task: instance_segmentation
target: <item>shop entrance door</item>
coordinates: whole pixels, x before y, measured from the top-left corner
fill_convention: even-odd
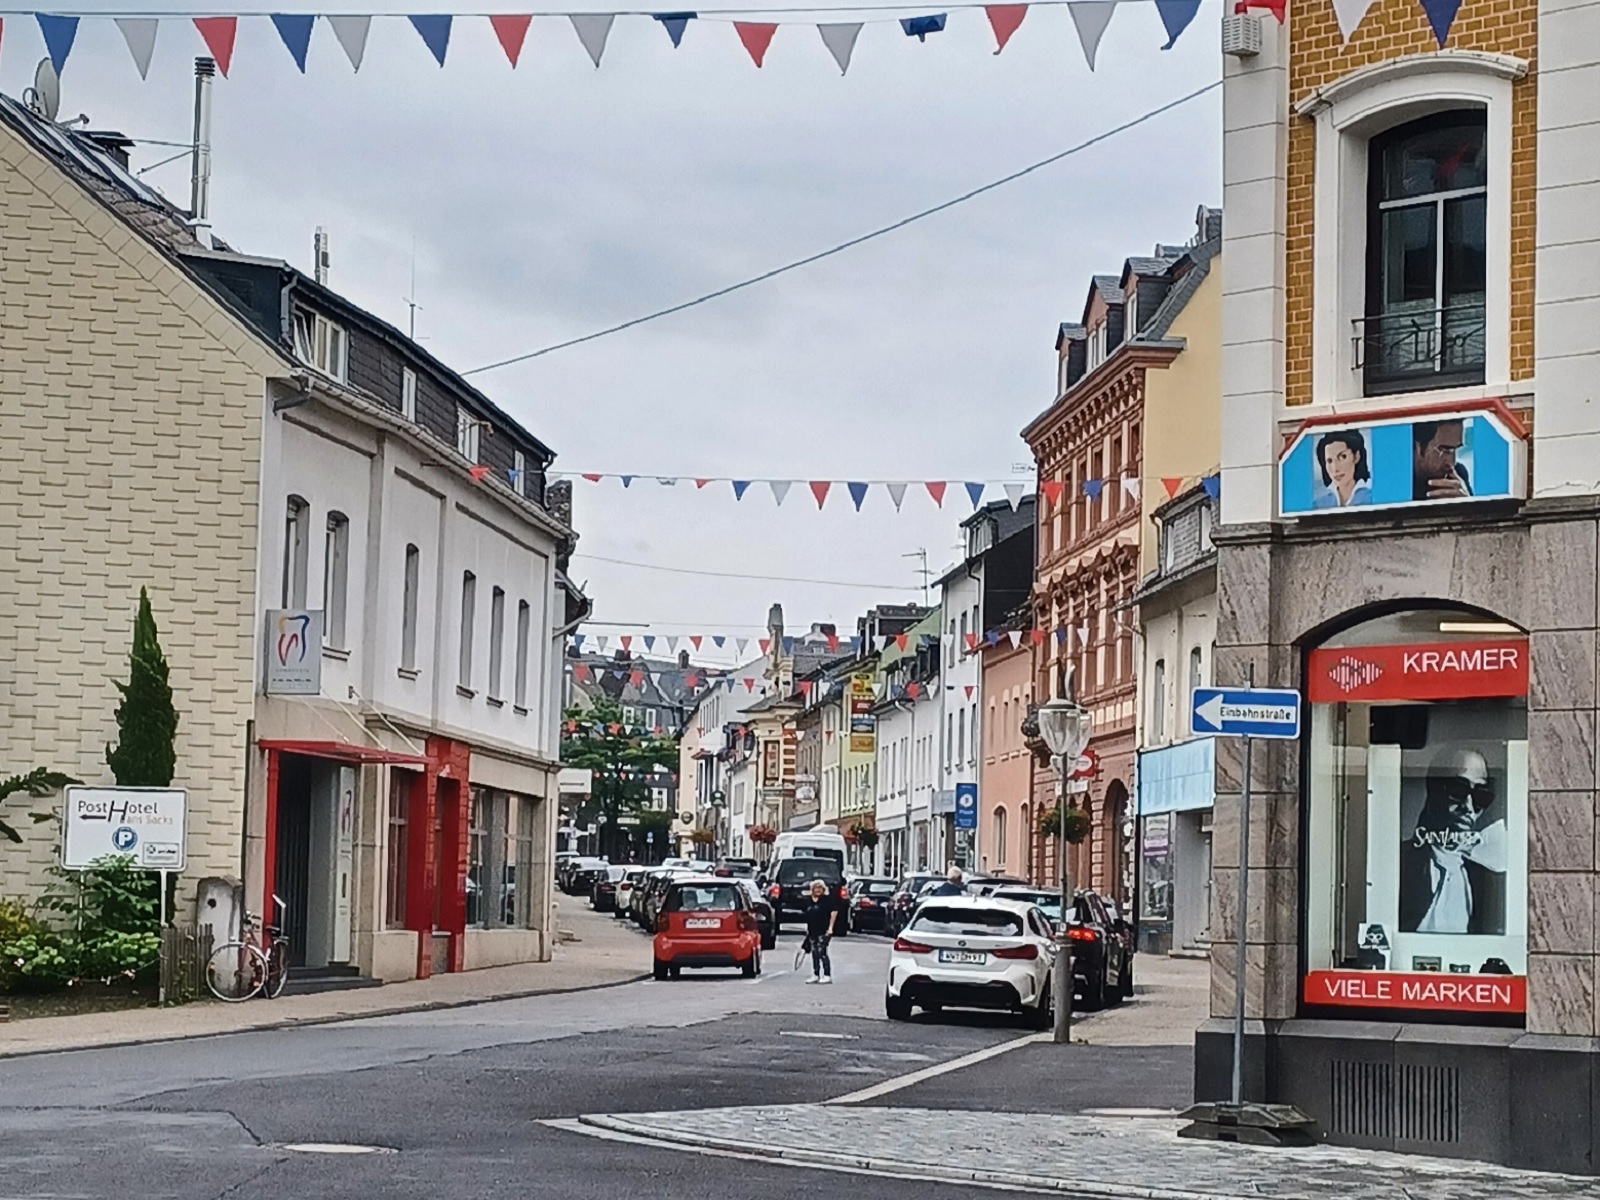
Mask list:
[[[280,767],[277,803],[274,889],[288,907],[282,922],[291,939],[291,966],[317,968],[349,962],[352,952],[353,901],[353,865],[356,769],[309,756],[283,754]]]

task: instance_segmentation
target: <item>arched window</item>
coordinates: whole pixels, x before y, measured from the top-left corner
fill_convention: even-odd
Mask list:
[[[1164,660],[1158,659],[1154,665],[1152,677],[1150,725],[1151,741],[1158,742],[1164,740],[1166,732],[1165,727],[1166,697],[1166,665]]]
[[[1007,814],[1004,807],[998,807],[995,811],[993,818],[994,842],[994,861],[997,866],[1004,867],[1007,862]]]
[[[343,513],[329,512],[326,523],[324,575],[323,581],[324,645],[343,650],[347,644],[346,631],[349,549],[349,520]]]
[[[292,495],[287,498],[283,545],[281,607],[285,609],[304,609],[307,597],[307,568],[310,510],[309,504],[302,496]]]

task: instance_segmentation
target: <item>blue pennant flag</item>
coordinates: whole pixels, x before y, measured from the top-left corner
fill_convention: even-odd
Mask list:
[[[1055,630],[1055,636],[1058,648],[1064,644],[1067,638],[1068,632],[1065,628],[1059,628]]]
[[[712,640],[714,645],[717,649],[721,649],[725,646],[727,638],[723,635],[713,635]]]
[[[1098,500],[1103,490],[1104,481],[1099,479],[1088,479],[1083,482],[1082,486],[1084,494],[1092,500]]]
[[[985,640],[990,647],[997,646],[1000,640],[1000,633],[991,631],[985,634]]]
[[[678,12],[653,14],[655,20],[661,23],[668,33],[675,48],[680,46],[688,21],[696,19],[697,14],[693,12]]]
[[[1209,498],[1214,502],[1218,501],[1220,496],[1220,475],[1213,475],[1202,479],[1202,485]]]
[[[731,481],[736,500],[742,500],[743,496],[752,482],[748,480],[733,480]]]
[[[280,37],[301,72],[305,73],[309,45],[316,17],[309,14],[272,14],[271,19]]]
[[[974,511],[980,507],[986,485],[981,482],[969,482],[964,484]]]
[[[1201,4],[1201,0],[1155,0],[1157,9],[1170,40],[1161,49],[1171,49],[1181,35],[1196,16]]]
[[[410,15],[409,19],[441,67],[444,65],[451,33],[452,19],[451,15]]]
[[[785,636],[782,641],[782,652],[786,655],[792,655],[795,643],[795,639],[791,636]]]
[[[60,16],[38,13],[36,17],[53,67],[59,77],[72,49],[79,23],[78,16]]]
[[[1445,47],[1452,26],[1460,6],[1460,0],[1421,0],[1421,5],[1428,19],[1440,49]]]
[[[861,640],[859,636],[852,636],[849,640],[851,652],[859,655],[861,647]]]
[[[868,484],[864,482],[847,482],[847,489],[854,504],[856,511],[860,511],[868,489]]]
[[[646,650],[653,651],[656,639],[655,635],[644,635],[643,640]]]
[[[582,633],[576,633],[573,635],[574,647],[581,651],[586,635]]]
[[[624,475],[619,476],[622,486],[626,489],[630,487],[635,477],[632,475]]]
[[[948,14],[937,14],[900,19],[905,35],[917,37],[919,41],[925,41],[928,34],[944,31]],[[1198,7],[1199,0],[1192,0]]]

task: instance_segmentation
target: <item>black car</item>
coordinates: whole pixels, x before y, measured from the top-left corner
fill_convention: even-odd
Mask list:
[[[1113,914],[1100,894],[1088,890],[1077,893],[1072,917],[1066,930],[1066,937],[1071,944],[1077,993],[1084,1011],[1094,1011],[1133,995],[1133,956],[1131,930],[1121,918]]]
[[[595,885],[599,880],[607,877],[611,868],[604,860],[596,859],[580,860],[580,865],[570,871],[566,888],[568,894],[592,897]]]
[[[845,883],[842,866],[832,858],[803,856],[783,859],[776,864],[767,881],[766,896],[774,911],[775,930],[781,932],[785,920],[799,921],[808,902],[813,881],[821,879],[842,907],[848,900],[848,889]],[[848,920],[835,921],[835,936],[843,936],[847,933]]]
[[[771,950],[775,948],[777,934],[773,909],[766,896],[753,880],[737,876],[731,876],[738,881],[745,891],[758,921],[762,950]]]
[[[628,868],[624,866],[612,866],[607,869],[606,873],[596,878],[591,888],[591,904],[594,910],[600,912],[614,912],[616,905],[617,886],[628,872]]]
[[[716,866],[713,873],[717,877],[755,878],[757,872],[757,865],[756,860],[749,858],[730,858],[722,858]]]
[[[929,872],[918,872],[904,876],[890,898],[886,920],[886,932],[896,936],[908,923],[919,893],[930,883],[942,881],[943,876]]]
[[[853,932],[886,932],[888,904],[897,887],[895,880],[884,878],[858,878],[849,885],[849,924]]]

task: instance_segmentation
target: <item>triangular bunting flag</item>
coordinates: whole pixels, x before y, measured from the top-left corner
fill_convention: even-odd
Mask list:
[[[736,501],[742,500],[743,496],[750,485],[751,481],[745,480],[732,480],[731,482]]]
[[[823,507],[831,486],[831,481],[810,481],[809,487],[817,503],[819,510]]]
[[[1065,628],[1058,628],[1054,631],[1056,641],[1058,648],[1064,644],[1068,636],[1068,630]]]
[[[631,475],[619,475],[619,479],[623,488],[626,489],[630,488],[635,476]]]
[[[973,685],[965,685],[965,695],[967,700],[971,701],[975,689]]]
[[[609,640],[609,636],[599,635],[595,639],[600,654],[605,654]]]
[[[469,466],[469,475],[474,482],[481,482],[488,476],[490,469],[488,466],[480,465]]]
[[[691,635],[689,639],[695,651],[698,652],[701,650],[703,639],[702,635]]]
[[[73,16],[59,16],[47,14],[35,14],[52,66],[59,77],[73,47],[80,18]]]
[[[1207,495],[1214,502],[1218,502],[1220,495],[1220,475],[1212,475],[1202,479],[1201,483]]]
[[[834,732],[831,728],[824,731],[824,740],[827,741],[832,739]]]
[[[742,658],[746,653],[749,643],[749,639],[745,638],[737,638],[735,641],[736,654]]]
[[[758,640],[758,645],[761,655],[765,656],[769,653],[771,645],[771,638],[762,638]]]
[[[593,62],[595,67],[599,68],[609,34],[615,19],[614,14],[572,14],[569,19],[581,43]]]
[[[632,686],[637,688],[643,685],[645,677],[645,672],[639,669],[635,669],[629,673],[629,681]]]
[[[942,508],[942,504],[947,488],[947,481],[926,481],[925,486],[928,493],[938,507]]]
[[[531,20],[531,15],[491,15],[489,19],[499,42],[513,68],[517,66]]]
[[[411,14],[408,19],[442,68],[444,65],[451,33],[452,19],[451,15],[427,15]]]
[[[966,482],[964,485],[972,505],[974,512],[980,507],[986,486],[983,482]]]
[[[994,631],[990,631],[984,635],[984,639],[988,646],[993,647],[998,645],[1000,640],[1000,634]]]
[[[860,22],[849,23],[819,24],[817,27],[822,40],[839,67],[842,75],[847,73],[852,58],[855,45],[863,26]]]
[[[965,645],[967,652],[975,652],[978,642],[978,635],[974,633],[969,633],[964,636]]]
[[[1141,494],[1141,480],[1136,476],[1126,476],[1121,481],[1123,490],[1132,501],[1138,502]]]
[[[581,477],[587,481],[594,483],[599,483],[605,477],[601,474],[595,473],[584,473]]]
[[[308,50],[316,16],[307,14],[272,14],[271,19],[283,43],[291,55],[301,73],[305,73]]]
[[[1077,630],[1081,644],[1086,648],[1089,644],[1091,627],[1087,624],[1081,624]]]
[[[1003,489],[1008,502],[1012,510],[1016,512],[1025,489],[1025,485],[1018,483],[1008,483],[1003,485]]]
[[[753,692],[756,680],[752,677],[745,677],[743,681],[748,691]]]
[[[900,511],[907,488],[907,484],[902,482],[886,483],[886,488],[897,511]]]
[[[142,79],[147,79],[156,39],[159,21],[153,18],[116,18],[115,23],[122,34]]]
[[[1246,11],[1251,8],[1266,8],[1275,18],[1278,24],[1283,25],[1286,20],[1286,14],[1287,0],[1240,0],[1237,10]]]
[[[830,653],[835,653],[839,650],[840,640],[837,634],[833,632],[829,632],[825,634],[825,642]]]
[[[880,635],[879,639],[881,651],[886,652],[894,641],[893,635]]]
[[[777,24],[744,22],[734,21],[734,28],[741,42],[758,68],[762,67],[765,55],[769,47],[777,28]]]
[[[221,74],[226,78],[229,72],[237,33],[238,17],[197,17],[193,22],[214,59]]]
[[[894,641],[897,649],[903,652],[907,649],[908,641],[908,635],[905,633],[894,635]]]
[[[1420,0],[1422,6],[1441,50],[1445,47],[1452,26],[1459,10],[1461,0]]]
[[[713,646],[719,650],[724,648],[727,640],[725,635],[712,635]]]
[[[619,642],[624,652],[631,651],[632,635],[623,635],[619,637]]]
[[[574,678],[580,682],[587,682],[590,675],[590,668],[582,662],[574,665],[573,672]]]
[[[1348,42],[1366,15],[1375,0],[1333,0],[1334,11],[1343,39]]]
[[[681,480],[676,477],[657,477],[658,484],[662,486],[676,486]]]
[[[1045,639],[1045,630],[1038,628],[1029,629],[1029,640],[1031,645],[1036,647],[1044,645]]]
[[[670,654],[677,654],[678,644],[681,639],[677,636],[667,636],[665,640]]]
[[[1084,0],[1080,2],[1067,4],[1069,13],[1074,23],[1088,66],[1092,72],[1095,68],[1097,49],[1115,9],[1115,0]]]
[[[1027,4],[1011,4],[1009,5],[988,5],[985,9],[997,42],[996,55],[1000,53],[1021,24],[1027,13]]]
[[[588,635],[581,633],[575,633],[573,636],[573,645],[581,652],[583,644]]]
[[[1168,35],[1168,42],[1161,48],[1165,50],[1170,49],[1192,21],[1200,8],[1201,0],[1155,0],[1156,7]]]
[[[797,685],[799,692],[802,697],[809,698],[811,692],[813,687],[813,681],[809,680],[800,680]]]
[[[919,698],[922,689],[920,682],[913,682],[906,685],[905,690],[905,694],[914,701]]]
[[[688,22],[696,18],[696,14],[691,12],[653,14],[654,19],[661,23],[669,35],[675,48],[680,46]]]
[[[769,486],[777,506],[781,507],[792,485],[792,481],[784,480],[768,480]]]
[[[929,15],[901,19],[900,23],[906,35],[915,37],[924,42],[928,34],[944,31],[948,14],[931,14]]]
[[[785,636],[782,640],[781,646],[783,655],[790,656],[794,653],[795,638],[791,636]]]
[[[1082,488],[1085,495],[1092,501],[1099,499],[1103,489],[1104,481],[1099,479],[1087,479],[1083,481]]]
[[[712,481],[708,478],[695,478],[694,482],[697,490],[702,490]]]
[[[655,643],[657,639],[654,635],[644,635],[642,639],[647,652],[653,651]]]
[[[1063,495],[1065,488],[1065,483],[1060,480],[1045,480],[1040,483],[1039,487],[1048,504],[1053,505],[1057,504]]]
[[[857,512],[861,510],[868,488],[868,484],[864,482],[847,482],[847,489]]]
[[[1018,630],[1008,631],[1007,637],[1012,648],[1016,649],[1020,647],[1022,632]]]
[[[1162,477],[1161,481],[1162,485],[1166,492],[1169,499],[1174,498],[1182,488],[1183,482],[1182,477]]]

